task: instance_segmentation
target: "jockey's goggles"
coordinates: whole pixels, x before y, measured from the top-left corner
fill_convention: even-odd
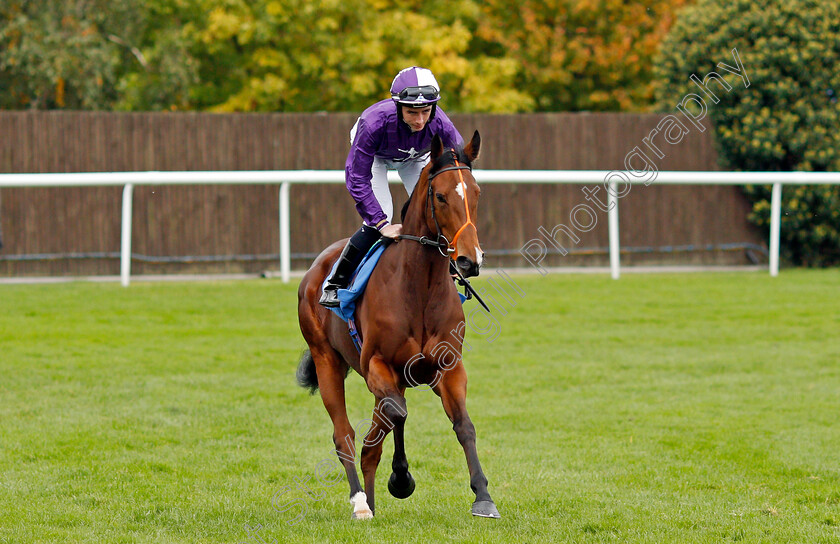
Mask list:
[[[427,85],[429,86],[409,87],[402,90],[399,94],[394,96],[399,102],[411,102],[421,100],[428,102],[438,101],[439,97],[439,91],[435,86]]]

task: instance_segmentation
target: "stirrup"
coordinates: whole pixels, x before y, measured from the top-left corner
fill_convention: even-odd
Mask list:
[[[329,284],[324,289],[319,301],[320,304],[328,308],[337,307],[341,304],[338,298],[337,293],[339,287]]]

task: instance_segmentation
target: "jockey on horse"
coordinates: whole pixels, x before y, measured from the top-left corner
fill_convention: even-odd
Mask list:
[[[401,233],[401,224],[391,224],[393,208],[387,177],[387,169],[397,170],[409,195],[413,192],[423,167],[429,162],[429,151],[433,137],[438,134],[446,148],[463,146],[463,140],[455,127],[437,103],[440,99],[440,88],[431,70],[415,66],[400,71],[391,84],[391,98],[375,103],[363,112],[350,131],[351,148],[345,166],[346,184],[364,224],[349,240],[342,252],[336,270],[328,280],[319,302],[326,307],[335,307],[339,305],[337,290],[346,288],[357,265],[374,243],[382,237],[394,239]]]
[[[439,398],[465,454],[475,500],[470,510],[473,516],[492,518],[501,517],[488,491],[488,482],[478,458],[475,429],[466,407],[467,374],[461,357],[466,318],[451,275],[452,271],[462,279],[478,275],[483,258],[476,225],[480,190],[471,170],[482,146],[476,130],[467,146],[438,105],[439,87],[431,72],[418,66],[401,71],[392,83],[392,98],[378,103],[364,111],[351,132],[352,146],[346,168],[348,186],[365,223],[343,248],[339,241],[322,251],[305,274],[298,289],[298,314],[302,334],[309,347],[300,358],[297,381],[313,393],[318,390],[333,424],[333,443],[348,480],[354,519],[371,519],[375,511],[375,480],[385,437],[393,432],[394,453],[388,489],[395,498],[408,498],[416,488],[405,453],[404,429],[407,416],[406,389],[426,383]],[[364,488],[357,472],[355,439],[356,433],[347,416],[344,381],[351,369],[363,377],[375,400],[374,414],[359,456]],[[338,289],[346,286],[358,262],[381,237],[404,240],[384,248],[350,319],[336,311]],[[403,211],[402,225],[390,225],[392,205],[386,177],[388,167],[397,169],[411,196]]]

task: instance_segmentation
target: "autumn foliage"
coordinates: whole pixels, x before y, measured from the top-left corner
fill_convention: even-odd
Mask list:
[[[604,110],[644,110],[652,104],[652,55],[685,0],[578,0],[518,1],[504,0],[448,2],[441,0],[386,2],[382,0],[122,0],[7,0],[0,5],[0,108],[253,111],[357,111],[384,96],[396,71],[414,63],[432,68],[441,83],[448,111],[501,112]]]

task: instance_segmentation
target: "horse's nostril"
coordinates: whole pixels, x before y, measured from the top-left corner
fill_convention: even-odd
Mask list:
[[[461,256],[459,256],[456,260],[456,262],[459,268],[463,270],[467,270],[471,267],[473,263],[468,258]]]

